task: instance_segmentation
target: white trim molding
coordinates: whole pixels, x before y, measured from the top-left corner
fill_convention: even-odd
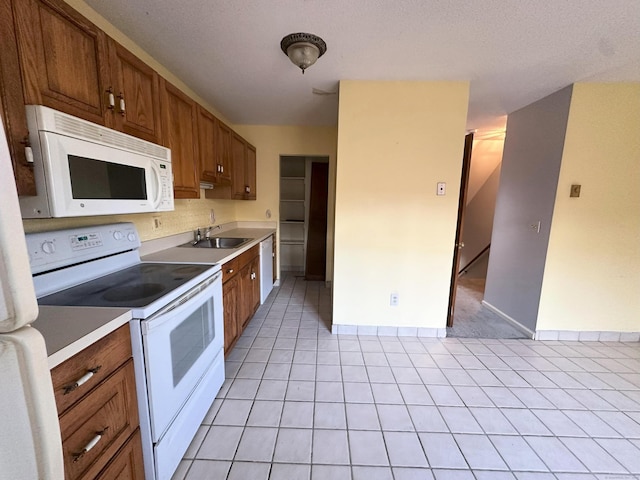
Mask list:
[[[482,305],[486,307],[489,310],[511,323],[517,328],[529,335],[529,338],[535,338],[535,332],[523,325],[519,322],[497,308],[484,300],[482,300]]]
[[[592,342],[640,342],[640,332],[626,332],[604,331],[577,331],[555,330],[537,330],[535,334],[535,340],[546,341],[569,341]]]
[[[376,336],[421,337],[443,338],[446,337],[446,328],[407,327],[378,326],[356,325],[337,325],[333,324],[331,330],[331,334],[352,335],[364,336],[369,335]]]

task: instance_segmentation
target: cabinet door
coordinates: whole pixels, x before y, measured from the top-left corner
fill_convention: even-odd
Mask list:
[[[0,53],[0,104],[0,108],[13,166],[17,189],[19,195],[35,195],[36,191],[33,167],[27,162],[25,148],[28,144],[28,131],[24,106],[23,94],[19,60],[13,20],[13,14],[11,0],[0,0]]]
[[[108,114],[114,118],[110,121],[117,130],[159,144],[161,140],[160,129],[160,105],[159,76],[153,69],[115,41],[110,39],[109,44],[111,79],[110,87],[115,97],[115,104]]]
[[[116,456],[100,474],[96,480],[109,480],[113,479],[124,480],[144,480],[144,466],[142,452],[140,431],[138,429],[120,450]]]
[[[106,86],[108,82],[109,74],[106,34],[74,10],[61,0],[14,0],[14,6],[18,43],[21,56],[25,100],[26,104],[41,104],[104,125],[107,102]]]
[[[239,307],[238,326],[238,333],[241,334],[245,326],[253,313],[252,305],[253,301],[253,282],[251,278],[251,271],[252,273],[251,262],[240,269],[238,275],[240,287],[239,293],[240,295],[240,299],[238,303]]]
[[[250,316],[252,316],[260,305],[260,279],[261,275],[260,268],[260,256],[253,258],[251,265],[252,293],[251,299],[250,312],[251,310]]]
[[[273,274],[273,282],[275,285],[275,283],[277,279],[277,269],[276,244],[276,240],[275,235],[272,235],[272,258],[273,266],[272,270]]]
[[[245,179],[246,185],[245,194],[245,198],[251,200],[256,200],[256,148],[249,144],[247,144],[247,150],[245,168]]]
[[[174,86],[163,80],[162,119],[163,117],[162,132],[165,146],[171,148],[172,167],[174,178],[174,198],[199,198],[199,177],[197,164],[198,160],[197,133],[197,112],[196,103]]]
[[[239,335],[238,327],[239,325],[238,319],[239,307],[238,303],[239,295],[239,286],[238,277],[236,276],[223,284],[223,299],[224,321],[224,349],[225,355],[227,355]]]
[[[221,170],[217,173],[218,179],[218,184],[225,185],[231,185],[232,179],[232,170],[233,172],[231,147],[232,139],[232,130],[226,125],[218,120],[216,123],[216,155],[217,163],[221,165]]]
[[[243,138],[234,132],[232,135],[231,143],[232,165],[233,163],[232,173],[233,177],[232,184],[232,199],[244,199],[246,186],[245,175],[246,151],[246,143]]]
[[[216,125],[217,119],[207,111],[198,105],[198,136],[199,158],[200,180],[207,182],[216,183],[220,165],[217,161]]]

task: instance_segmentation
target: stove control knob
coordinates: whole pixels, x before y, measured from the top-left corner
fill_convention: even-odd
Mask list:
[[[51,241],[45,241],[41,246],[42,251],[46,254],[51,254],[55,253],[55,244]]]
[[[123,239],[123,235],[121,231],[117,230],[113,233],[113,235],[114,239],[118,241],[122,239]]]
[[[136,235],[133,233],[129,233],[127,237],[130,242],[132,242],[136,241]]]

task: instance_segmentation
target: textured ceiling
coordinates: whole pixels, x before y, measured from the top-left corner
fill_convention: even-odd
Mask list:
[[[360,80],[469,80],[471,85],[468,128],[489,128],[501,123],[504,115],[577,81],[640,81],[640,0],[268,0],[85,0],[90,5],[236,124],[336,125],[338,96],[312,94],[312,88],[335,92],[341,79]],[[321,36],[329,46],[326,54],[303,75],[279,49],[280,38],[293,32],[308,32]]]

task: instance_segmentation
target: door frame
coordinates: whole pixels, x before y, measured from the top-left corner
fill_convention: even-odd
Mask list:
[[[470,132],[465,137],[464,149],[462,163],[460,188],[458,204],[457,222],[454,247],[453,249],[452,268],[447,316],[447,327],[453,326],[454,313],[460,258],[460,251],[464,246],[462,239],[464,223],[464,217],[468,187],[474,133]]]

